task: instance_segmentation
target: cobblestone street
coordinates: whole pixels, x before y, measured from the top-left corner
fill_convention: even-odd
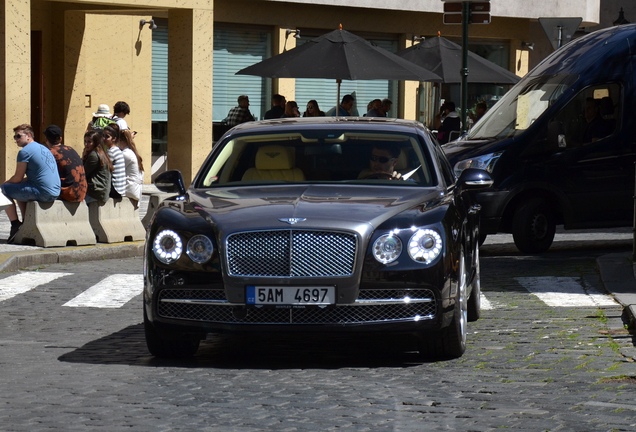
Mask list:
[[[605,294],[591,252],[559,251],[538,257],[497,253],[497,249],[485,247],[482,260],[483,311],[481,320],[469,324],[468,350],[459,360],[423,363],[416,354],[413,338],[387,335],[367,337],[341,335],[209,336],[193,361],[156,360],[146,352],[139,295],[119,307],[70,307],[64,305],[111,275],[133,275],[141,273],[142,259],[112,260],[40,267],[39,272],[64,274],[29,291],[0,302],[3,324],[0,330],[0,429],[4,431],[74,430],[183,431],[311,431],[322,430],[383,431],[459,430],[486,431],[495,429],[604,431],[636,429],[634,347],[621,319],[621,307]],[[529,281],[574,281],[591,301],[587,306],[555,307],[528,285]],[[1,278],[16,276],[9,272]]]

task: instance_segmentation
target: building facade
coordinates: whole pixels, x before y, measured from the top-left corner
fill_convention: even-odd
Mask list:
[[[455,41],[461,36],[461,26],[444,25],[442,20],[443,2],[439,0],[351,0],[345,4],[338,0],[159,0],[77,0],[70,2],[35,0],[3,0],[0,15],[3,59],[0,113],[0,175],[3,181],[14,173],[17,150],[11,128],[22,123],[32,123],[40,140],[41,132],[52,122],[62,127],[66,144],[82,152],[84,131],[98,105],[105,103],[112,107],[119,99],[128,102],[131,108],[127,123],[138,132],[136,142],[148,168],[152,153],[167,153],[164,167],[181,170],[187,182],[191,180],[210,149],[214,138],[213,124],[221,121],[239,94],[249,94],[253,113],[261,119],[273,93],[282,93],[290,100],[297,100],[302,112],[308,99],[321,99],[323,111],[335,104],[335,85],[317,80],[267,79],[234,75],[235,71],[341,26],[394,52],[410,46],[414,36],[435,37],[438,33]],[[492,0],[492,22],[488,25],[470,25],[470,44],[480,53],[521,76],[552,50],[537,21],[539,17],[581,17],[586,28],[600,23],[600,0],[559,0],[532,2],[517,0]],[[387,97],[394,101],[392,116],[414,119],[424,118],[421,108],[430,90],[416,82],[343,83],[344,92],[355,92],[359,98],[358,110],[362,114],[369,99]],[[535,42],[535,50],[529,51],[522,42]],[[300,39],[286,30],[300,30]],[[149,168],[144,180],[149,183],[151,173]],[[157,28],[151,30],[150,19],[155,21]]]

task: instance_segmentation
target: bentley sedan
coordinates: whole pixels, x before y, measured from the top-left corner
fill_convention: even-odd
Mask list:
[[[231,332],[395,332],[413,334],[424,357],[457,358],[466,350],[467,322],[477,320],[480,314],[479,207],[473,199],[473,191],[490,187],[491,179],[485,171],[469,168],[457,178],[439,146],[422,123],[395,119],[325,118],[285,119],[246,123],[233,128],[216,143],[187,191],[179,171],[166,171],[155,179],[156,187],[175,196],[162,202],[153,216],[147,234],[144,267],[144,326],[148,350],[156,357],[193,356],[208,333]]]

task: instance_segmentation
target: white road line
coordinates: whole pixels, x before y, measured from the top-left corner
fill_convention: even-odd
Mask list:
[[[115,274],[109,276],[66,303],[62,306],[75,307],[117,308],[122,306],[136,296],[142,293],[143,287],[143,275],[139,274]]]
[[[584,288],[581,284],[580,279],[569,277],[525,277],[515,278],[522,286],[549,306],[556,307],[585,307],[616,306],[617,304],[610,296],[600,293],[596,290],[590,287]]]
[[[61,277],[72,275],[72,273],[63,273],[29,272],[22,272],[17,274],[0,280],[0,301],[4,301],[12,298],[17,295],[27,292],[39,286],[50,282]]]
[[[481,301],[480,308],[482,310],[490,310],[494,309],[493,305],[490,302],[485,296],[482,291],[482,293],[480,295],[480,303]]]

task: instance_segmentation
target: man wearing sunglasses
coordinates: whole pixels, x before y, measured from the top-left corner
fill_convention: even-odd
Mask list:
[[[34,133],[33,128],[27,124],[23,124],[14,128],[14,140],[21,149],[18,153],[15,174],[1,186],[3,194],[15,202],[5,210],[11,222],[11,228],[8,243],[12,243],[22,223],[19,219],[15,203],[16,201],[23,219],[25,214],[27,202],[31,201],[52,202],[60,195],[60,178],[58,174],[56,161],[50,150],[45,146],[33,140]]]
[[[360,179],[399,179],[402,175],[395,171],[399,156],[401,152],[399,146],[388,143],[384,144],[380,143],[373,146],[370,156],[370,165],[369,169],[365,169],[359,176]]]

